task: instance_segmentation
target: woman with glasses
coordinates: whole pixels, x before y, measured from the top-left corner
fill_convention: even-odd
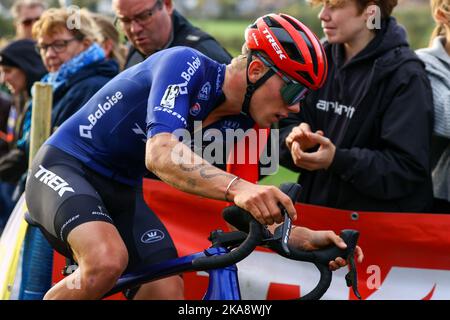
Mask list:
[[[55,128],[62,124],[66,119],[74,113],[98,91],[105,84],[118,73],[118,65],[116,61],[107,59],[101,45],[103,38],[97,25],[88,12],[83,9],[75,12],[64,9],[48,9],[33,28],[33,35],[37,42],[36,48],[40,54],[46,67],[49,72],[41,81],[51,84],[53,88],[52,127]]]
[[[310,0],[314,4],[321,4],[322,8],[319,14],[326,40],[324,45],[329,62],[327,80],[322,88],[309,94],[298,114],[294,114],[280,122],[280,160],[283,165],[300,173],[299,182],[303,187],[301,202],[329,207],[352,210],[408,212],[426,212],[431,209],[432,195],[429,156],[432,125],[432,99],[430,87],[423,65],[408,45],[405,30],[390,16],[398,0]]]
[[[52,131],[56,130],[62,123],[74,113],[87,101],[105,84],[118,73],[118,64],[112,60],[106,60],[104,52],[99,44],[103,39],[95,23],[87,11],[82,10],[77,12],[75,17],[73,12],[63,9],[48,9],[33,26],[33,37],[37,40],[35,49],[39,53],[48,72],[40,81],[51,84],[53,89],[53,103],[51,115],[51,121]],[[32,106],[31,102],[24,117],[22,138],[19,142],[24,145],[25,150],[28,149],[31,119]],[[21,194],[25,186],[26,175],[23,175],[18,187]],[[78,24],[69,29],[70,25],[68,21]]]
[[[293,17],[273,14],[261,18],[247,30],[246,41],[248,52],[228,65],[220,64],[191,48],[179,47],[168,49],[154,54],[142,63],[124,71],[108,83],[78,112],[60,127],[38,152],[26,187],[27,203],[32,218],[43,230],[51,244],[65,255],[74,257],[80,267],[75,272],[60,282],[46,294],[46,299],[97,299],[111,289],[124,270],[130,271],[176,257],[177,253],[169,234],[157,216],[145,203],[142,193],[142,179],[148,170],[178,189],[206,197],[232,202],[248,211],[261,223],[271,225],[283,221],[278,203],[282,203],[295,221],[296,215],[295,208],[289,198],[277,188],[257,185],[243,180],[213,166],[213,159],[203,158],[193,152],[213,144],[230,143],[226,138],[227,130],[250,129],[256,124],[265,129],[291,112],[298,112],[305,88],[319,88],[326,76],[326,59],[320,42],[310,30]],[[181,277],[176,276],[150,283],[136,289],[135,298],[183,299],[183,283]],[[332,232],[316,232],[303,228],[294,228],[291,238],[295,245],[311,249],[335,243],[341,247],[345,246],[340,238]],[[195,145],[180,143],[179,138],[193,134],[200,129],[215,133],[215,141],[204,139]],[[342,258],[330,262],[331,270],[346,265]],[[80,289],[69,290],[67,284],[80,280]],[[45,179],[50,175],[59,181],[58,187]],[[358,248],[358,258],[362,260],[362,252]]]
[[[431,38],[431,43],[429,48],[417,50],[417,54],[425,62],[428,75],[433,91],[434,117],[434,124],[432,156],[432,175],[435,201],[434,206],[434,212],[450,212],[450,0],[431,0],[431,8],[433,17],[436,22],[436,26]]]

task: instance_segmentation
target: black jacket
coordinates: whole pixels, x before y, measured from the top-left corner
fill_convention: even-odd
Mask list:
[[[393,17],[383,23],[382,28],[368,46],[346,64],[343,63],[343,48],[339,45],[325,44],[329,65],[328,79],[322,88],[308,96],[299,114],[293,114],[280,123],[280,158],[282,164],[297,171],[301,171],[299,182],[304,188],[301,197],[301,202],[343,209],[373,211],[412,212],[425,212],[430,210],[432,203],[432,189],[430,171],[430,147],[433,114],[432,95],[430,85],[422,63],[408,45],[405,31],[396,22]],[[336,153],[332,163],[328,170],[309,171],[301,170],[294,165],[289,151],[284,142],[292,128],[302,122],[309,123],[313,131],[323,130],[325,134],[336,145]]]
[[[231,55],[211,36],[198,28],[193,26],[188,20],[175,10],[172,15],[173,29],[173,39],[167,48],[178,46],[187,46],[195,49],[201,52],[207,56],[221,63],[228,64],[231,59]],[[131,46],[124,68],[128,68],[145,60],[146,56],[141,53],[135,48]]]

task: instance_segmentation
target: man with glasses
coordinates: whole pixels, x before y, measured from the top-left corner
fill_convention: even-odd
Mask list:
[[[46,3],[42,0],[16,0],[11,8],[11,12],[13,17],[16,30],[16,39],[33,39],[32,34],[32,28],[34,24],[40,17],[47,7]]]
[[[326,76],[326,59],[320,42],[310,30],[293,17],[273,14],[261,18],[247,30],[246,41],[248,52],[228,65],[220,64],[191,48],[182,47],[172,48],[156,53],[139,65],[124,71],[108,83],[75,115],[62,125],[42,147],[35,158],[26,187],[26,201],[32,219],[43,228],[51,244],[68,256],[74,251],[79,258],[78,278],[81,285],[75,290],[69,290],[66,284],[75,282],[74,274],[53,287],[45,297],[49,299],[99,299],[110,289],[124,270],[132,271],[147,265],[176,257],[177,253],[169,234],[156,215],[145,203],[141,190],[142,180],[148,169],[176,188],[205,197],[232,202],[248,211],[262,224],[272,225],[283,221],[278,202],[286,208],[291,218],[296,219],[296,212],[291,200],[276,187],[259,185],[248,182],[215,167],[192,151],[193,146],[180,143],[178,134],[191,134],[197,129],[196,122],[204,129],[213,129],[223,135],[229,128],[249,130],[255,123],[265,129],[291,112],[297,112],[306,87],[312,89],[320,87]],[[316,232],[299,227],[292,229],[292,244],[309,250],[334,243],[341,247],[346,245],[334,232]],[[170,282],[159,280],[159,287],[144,285],[135,298],[165,297],[169,299],[182,298],[183,286],[181,278]],[[339,258],[330,262],[330,269],[337,269],[347,263]],[[49,174],[60,182],[58,186],[47,182]],[[147,241],[149,231],[156,231],[157,237]],[[358,258],[362,260],[362,252],[358,248]]]
[[[171,47],[178,46],[186,46],[194,48],[211,58],[221,63],[229,63],[231,57],[227,51],[212,37],[198,28],[194,27],[190,22],[174,9],[173,0],[113,0],[113,9],[116,15],[116,25],[121,28],[131,43],[130,49],[125,67],[127,68],[141,62],[147,57],[160,50]]]

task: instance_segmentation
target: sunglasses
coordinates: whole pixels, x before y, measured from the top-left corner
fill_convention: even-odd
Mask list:
[[[260,54],[256,52],[255,54],[265,65],[273,70],[277,74],[278,74],[285,83],[283,87],[280,90],[281,95],[284,102],[288,105],[294,105],[301,102],[305,97],[309,91],[307,87],[292,79],[276,67]]]
[[[19,22],[23,25],[26,26],[30,26],[34,23],[38,21],[41,18],[39,17],[35,18],[28,18],[21,21]]]

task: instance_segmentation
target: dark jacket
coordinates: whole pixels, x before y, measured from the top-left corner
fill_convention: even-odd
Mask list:
[[[201,52],[207,56],[221,63],[228,64],[231,59],[231,55],[211,36],[198,28],[193,26],[188,20],[175,10],[174,11],[172,16],[173,28],[173,41],[166,47],[168,48],[178,46],[187,46],[195,49]],[[146,57],[135,48],[131,46],[125,65],[125,69],[144,61]]]
[[[114,60],[105,60],[100,62],[92,64],[78,72],[63,85],[56,90],[53,95],[52,122],[52,126],[53,130],[60,125],[80,108],[100,89],[115,76],[119,73],[119,65]]]
[[[39,54],[35,51],[35,41],[24,39],[12,42],[0,51],[0,64],[19,68],[25,74],[27,81],[27,96],[31,95],[31,88],[35,81],[39,81],[47,72]],[[16,114],[14,122],[14,136],[8,147],[8,152],[4,154],[0,157],[0,180],[15,183],[19,180],[20,176],[26,171],[28,160],[24,151],[18,148],[16,144],[18,139],[23,135],[23,125],[29,102],[22,98],[26,95],[21,95],[16,101],[16,105],[12,106]]]
[[[73,76],[63,85],[58,88],[53,94],[53,104],[51,118],[52,132],[79,109],[101,88],[119,72],[119,68],[116,62],[109,60],[105,60],[93,64],[81,70]],[[23,146],[16,148],[9,158],[0,158],[0,180],[16,183],[26,171],[28,164],[28,155],[29,133],[26,128],[22,135],[26,137],[27,143]],[[31,110],[27,110],[27,115],[24,122],[24,129],[29,126],[25,123],[31,120]]]
[[[423,64],[409,47],[406,38],[406,33],[396,22],[393,17],[383,23],[382,28],[367,47],[344,65],[343,46],[325,44],[329,65],[328,79],[322,88],[308,96],[299,114],[292,115],[280,123],[280,158],[282,164],[301,173],[299,183],[303,185],[301,202],[343,209],[373,211],[412,212],[425,212],[430,210],[432,202],[432,191],[430,169],[430,145],[433,120],[432,92]],[[285,139],[292,128],[302,122],[310,124],[312,131],[323,130],[325,134],[336,146],[335,158],[328,170],[306,171],[295,167],[290,154],[285,145]]]
[[[9,96],[0,91],[0,157],[8,153],[9,149],[8,124],[8,117],[10,109],[12,105],[12,102]]]

